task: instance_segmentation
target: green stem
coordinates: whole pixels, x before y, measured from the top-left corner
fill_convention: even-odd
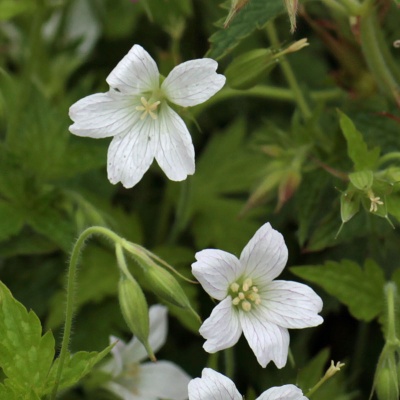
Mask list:
[[[396,160],[400,160],[400,152],[390,152],[381,157],[379,161],[379,165],[382,165],[389,161]]]
[[[171,244],[175,243],[180,233],[182,232],[186,225],[187,219],[187,209],[190,193],[190,177],[180,184],[180,195],[178,201],[176,212],[175,219],[169,238],[168,243]]]
[[[386,92],[389,96],[394,96],[397,102],[400,103],[400,92],[399,88],[400,72],[389,51],[386,44],[385,39],[379,26],[376,17],[375,7],[372,4],[361,17],[360,22],[360,31],[361,47],[368,66],[382,91]]]
[[[284,75],[292,91],[295,98],[297,104],[305,120],[312,118],[312,113],[310,108],[298,84],[297,80],[293,71],[285,55],[280,56],[281,61],[280,65],[282,69]],[[279,39],[273,21],[267,24],[266,30],[272,46],[278,48],[280,47]]]
[[[234,369],[235,371],[234,363],[235,365],[234,358],[234,353],[233,348],[228,348],[224,350],[225,373],[225,375],[231,379],[233,379],[234,375]]]
[[[199,105],[192,109],[191,113],[195,116],[199,115],[205,109],[219,102],[234,98],[251,97],[277,100],[279,101],[294,102],[296,101],[296,97],[291,89],[281,88],[272,86],[258,85],[247,90],[238,90],[225,87],[206,102]],[[328,89],[310,92],[310,98],[317,103],[335,100],[340,98],[345,93],[340,89],[335,88],[331,89]]]
[[[341,0],[342,5],[345,7],[350,14],[355,16],[359,16],[362,10],[363,6],[358,0]]]
[[[64,365],[68,352],[68,347],[70,340],[74,308],[74,299],[76,276],[77,267],[79,262],[81,252],[86,240],[91,236],[97,234],[105,237],[118,244],[120,243],[122,239],[112,231],[102,227],[90,227],[81,233],[73,248],[70,260],[68,272],[67,292],[66,311],[64,330],[61,348],[55,382],[50,399],[54,400],[56,397],[61,378]]]
[[[387,324],[388,322],[387,331],[387,342],[394,345],[398,340],[396,336],[395,319],[395,297],[397,288],[395,283],[389,281],[385,286],[385,292],[387,307]]]

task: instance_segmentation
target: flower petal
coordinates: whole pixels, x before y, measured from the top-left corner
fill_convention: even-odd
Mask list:
[[[145,398],[157,398],[177,400],[184,400],[188,398],[188,385],[191,379],[190,376],[179,367],[173,363],[168,361],[159,361],[156,363],[145,363],[140,366],[137,389],[139,395]]]
[[[118,376],[122,372],[124,367],[123,362],[123,356],[125,349],[127,346],[123,340],[111,335],[109,338],[110,345],[114,343],[114,347],[111,350],[112,358],[108,360],[103,364],[101,366],[101,370],[106,373],[112,375],[113,377]]]
[[[213,353],[231,347],[236,344],[239,339],[242,332],[238,316],[232,305],[232,298],[229,296],[219,303],[213,310],[209,318],[205,320],[199,330],[200,334],[206,339],[207,339],[203,346],[206,352]]]
[[[151,347],[155,353],[165,344],[168,330],[167,307],[160,305],[152,305],[149,310],[149,327],[150,331],[148,340]],[[148,357],[147,351],[139,340],[134,336],[131,341],[124,347],[122,355],[123,364],[125,366],[140,362]]]
[[[152,57],[139,45],[134,45],[128,53],[118,64],[109,75],[106,80],[110,87],[122,93],[134,94],[136,95],[151,91],[159,87],[159,72],[156,64]]]
[[[161,87],[163,91],[171,102],[184,107],[193,106],[202,103],[207,100],[222,88],[225,83],[226,78],[222,75],[215,72],[218,66],[217,62],[211,59],[204,59],[187,61],[177,66],[172,70],[164,81]]]
[[[242,400],[242,396],[238,391],[234,383],[229,378],[209,368],[205,368],[202,372],[202,377],[193,379],[189,384],[188,388],[189,392],[189,400]]]
[[[259,317],[252,312],[239,312],[240,323],[244,334],[260,365],[264,368],[272,360],[279,369],[285,366],[287,360],[289,344],[289,335],[287,329],[282,328]]]
[[[147,116],[142,121],[139,117],[132,124],[128,132],[125,132],[114,137],[108,149],[108,178],[111,183],[115,184],[120,181],[125,188],[130,188],[140,181],[144,174],[150,166],[154,158],[156,149],[156,134],[159,130],[159,119],[154,120]]]
[[[155,157],[160,167],[164,171],[168,178],[174,181],[182,181],[189,175],[193,174],[195,170],[194,155],[194,149],[191,137],[184,122],[175,111],[172,110],[166,103],[162,104],[159,112],[157,121],[159,121],[158,144]]]
[[[284,328],[295,328],[300,329],[319,325],[323,322],[323,318],[317,314],[322,310],[322,300],[309,286],[295,282],[278,280],[269,283],[265,288],[265,292],[260,293],[261,299],[261,303],[258,307],[257,311],[259,310],[261,316],[267,320]]]
[[[69,116],[75,122],[69,128],[70,132],[78,136],[97,138],[102,138],[114,136],[126,132],[136,122],[138,113],[133,112],[134,108],[132,105],[132,97],[123,95],[116,93],[108,92],[106,93],[100,93],[88,96],[80,100],[71,106],[69,110]]]
[[[237,258],[233,255],[225,251],[213,249],[207,249],[196,253],[195,258],[198,261],[192,264],[192,273],[201,284],[204,290],[212,297],[218,300],[222,300],[227,296],[229,287],[242,273],[242,267]]]
[[[101,385],[101,387],[109,391],[115,395],[117,399],[130,400],[158,400],[157,396],[152,398],[150,397],[140,396],[136,394],[136,391],[134,391],[130,388],[125,387],[124,384],[126,382],[119,383],[121,382],[108,381]]]
[[[300,389],[294,385],[290,384],[278,387],[273,387],[262,393],[256,400],[307,400]]]
[[[240,262],[244,265],[245,271],[245,276],[252,278],[255,284],[261,285],[271,281],[281,273],[286,264],[288,256],[288,251],[282,235],[277,231],[273,229],[269,223],[266,223],[258,230],[243,250],[240,257]]]

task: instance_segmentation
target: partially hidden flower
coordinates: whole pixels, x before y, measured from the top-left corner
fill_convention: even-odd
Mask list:
[[[229,378],[209,368],[205,368],[202,372],[202,377],[193,379],[189,384],[188,388],[189,394],[189,400],[243,400],[243,396],[240,394],[235,385]],[[263,392],[256,400],[307,400],[300,389],[294,385],[289,384],[278,387],[273,387]]]
[[[117,341],[112,350],[112,359],[105,363],[101,368],[102,372],[110,376],[110,380],[101,385],[105,389],[111,392],[119,398],[125,400],[154,400],[161,399],[184,400],[188,398],[188,384],[191,378],[179,367],[170,361],[143,362],[147,357],[147,353],[144,347],[135,337],[127,344],[115,337],[109,338],[113,344]],[[162,347],[166,340],[167,332],[167,307],[159,305],[154,305],[149,309],[150,327],[149,343],[155,352]]]
[[[289,338],[288,328],[297,329],[316,326],[324,321],[318,314],[322,308],[322,299],[307,285],[289,281],[274,280],[283,270],[287,261],[288,251],[282,236],[266,222],[255,234],[243,250],[239,260],[233,255],[222,250],[208,249],[196,253],[196,262],[192,264],[192,272],[207,293],[220,302],[213,310],[210,316],[200,328],[200,333],[206,340],[203,347],[207,352],[212,353],[231,347],[236,344],[243,332],[260,365],[264,368],[272,360],[278,368],[284,367],[288,357]]]
[[[155,158],[161,168],[170,180],[177,181],[183,180],[195,172],[194,150],[190,134],[183,120],[169,105],[169,103],[184,107],[194,106],[207,100],[223,87],[226,77],[216,73],[217,62],[207,58],[188,61],[176,66],[164,80],[160,75],[156,63],[140,45],[134,45],[109,75],[106,80],[110,87],[110,91],[87,96],[71,106],[69,114],[74,123],[69,129],[74,134],[79,136],[97,138],[113,137],[108,150],[108,177],[111,183],[121,182],[127,189],[139,182]]]

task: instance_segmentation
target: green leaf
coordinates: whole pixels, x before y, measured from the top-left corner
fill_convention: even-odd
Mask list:
[[[380,149],[376,147],[369,151],[361,133],[356,128],[354,124],[349,117],[348,117],[343,113],[339,111],[341,129],[346,139],[348,147],[348,154],[354,164],[355,171],[370,170],[375,170],[377,167],[380,153]]]
[[[0,200],[0,219],[1,223],[0,236],[0,241],[3,241],[14,235],[18,234],[22,228],[24,223],[24,218],[20,210],[18,210],[11,204],[5,201]]]
[[[59,387],[60,390],[74,385],[77,383],[86,375],[91,371],[95,364],[102,360],[111,350],[114,345],[110,345],[101,352],[83,352],[85,351],[78,352],[72,355],[68,353],[63,369],[62,375]],[[43,391],[43,394],[48,394],[52,391],[55,381],[57,370],[59,363],[59,357],[54,363],[49,374],[47,384]]]
[[[206,56],[215,59],[219,59],[224,56],[240,43],[240,41],[250,35],[254,30],[263,28],[267,22],[285,11],[283,0],[271,0],[267,1],[263,0],[251,0],[233,19],[228,28],[219,30],[210,37],[211,47]]]
[[[364,269],[354,262],[349,260],[342,260],[340,263],[329,261],[324,265],[316,266],[305,266],[292,268],[291,271],[296,275],[304,279],[322,286],[327,292],[335,297],[349,308],[350,313],[357,319],[369,322],[370,321],[381,314],[384,306],[383,289],[385,282],[383,271],[374,261],[368,259],[364,265]]]
[[[30,399],[36,398],[30,394],[32,390],[38,397],[47,380],[47,377],[53,361],[55,341],[51,331],[42,336],[42,329],[40,321],[33,311],[28,312],[24,306],[13,298],[10,292],[5,285],[0,282],[0,366],[7,377],[6,384],[19,394],[20,398],[26,398]]]
[[[216,133],[208,143],[196,166],[196,173],[189,182],[188,214],[184,217],[193,221],[193,232],[197,248],[212,246],[230,251],[240,251],[259,226],[255,220],[250,218],[250,213],[242,218],[238,217],[243,208],[249,191],[258,177],[259,171],[265,160],[262,155],[246,149],[246,143],[244,139],[246,128],[243,120],[237,120],[222,133]]]

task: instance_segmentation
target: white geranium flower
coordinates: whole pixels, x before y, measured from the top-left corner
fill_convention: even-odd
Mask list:
[[[112,343],[118,341],[112,350],[112,356],[114,357],[102,366],[101,370],[112,377],[109,381],[105,382],[102,387],[113,393],[119,398],[125,400],[155,400],[160,399],[183,400],[188,399],[188,384],[191,378],[179,367],[173,363],[168,361],[146,362],[140,363],[147,358],[147,353],[144,347],[135,337],[126,345],[121,339],[110,337]],[[159,305],[155,305],[150,308],[149,314],[150,322],[150,328],[149,343],[155,352],[162,347],[166,340],[167,332],[167,307]]]
[[[111,89],[106,93],[100,93],[88,96],[71,106],[69,114],[74,123],[69,129],[74,135],[96,138],[114,137],[108,149],[108,177],[111,183],[121,182],[127,188],[133,187],[140,180],[155,158],[169,179],[179,182],[195,172],[194,152],[191,137],[184,122],[176,112],[169,106],[168,102],[184,107],[193,106],[204,102],[221,89],[225,82],[225,76],[216,73],[217,62],[207,58],[188,61],[176,66],[162,83],[156,63],[140,45],[134,45],[129,52],[119,63],[106,79]]]
[[[281,234],[274,230],[268,222],[258,230],[242,252],[239,261],[234,255],[220,250],[208,249],[196,253],[196,261],[192,266],[192,272],[210,296],[220,301],[200,329],[200,334],[207,339],[203,347],[207,352],[212,353],[231,347],[236,344],[243,332],[260,365],[264,368],[272,359],[278,368],[284,367],[287,360],[289,341],[288,328],[303,328],[317,326],[324,321],[318,314],[322,308],[322,300],[310,287],[296,282],[273,280],[281,273],[287,262],[288,251]]]
[[[193,379],[189,384],[188,388],[189,394],[189,400],[243,400],[242,396],[237,389],[234,383],[227,377],[209,368],[205,368],[202,372],[202,377]],[[300,389],[294,385],[289,384],[279,387],[273,387],[262,393],[256,400],[307,400]]]

